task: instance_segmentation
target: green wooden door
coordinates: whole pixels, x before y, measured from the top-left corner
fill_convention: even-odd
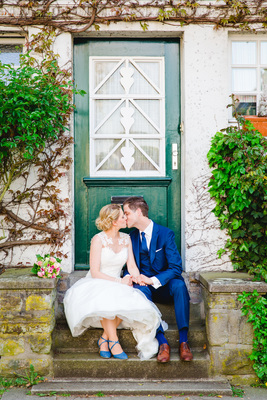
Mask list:
[[[174,230],[178,248],[180,249],[181,232],[180,191],[180,82],[179,40],[100,40],[78,39],[74,45],[74,77],[77,88],[84,89],[87,93],[84,97],[76,96],[74,161],[75,175],[75,269],[89,269],[89,251],[91,239],[96,232],[95,220],[101,207],[111,202],[120,202],[119,197],[135,195],[143,196],[150,207],[150,218]]]

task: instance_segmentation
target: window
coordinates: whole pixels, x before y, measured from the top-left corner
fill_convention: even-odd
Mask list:
[[[19,64],[19,57],[22,52],[23,46],[20,44],[1,44],[0,42],[0,61],[4,64],[9,64],[13,63],[16,66],[20,65]]]
[[[267,85],[267,37],[263,39],[244,40],[238,39],[231,41],[231,91],[239,101],[237,110],[243,115],[256,115],[261,93],[265,85]]]

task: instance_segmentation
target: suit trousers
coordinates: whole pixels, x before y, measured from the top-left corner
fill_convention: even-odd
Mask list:
[[[162,286],[157,289],[150,285],[146,286],[141,286],[137,284],[134,284],[133,287],[143,292],[149,300],[155,303],[168,304],[174,304],[176,321],[178,330],[189,327],[189,312],[190,308],[189,303],[190,299],[188,291],[184,281],[185,280],[173,278],[166,285]],[[161,324],[157,332],[164,332]]]

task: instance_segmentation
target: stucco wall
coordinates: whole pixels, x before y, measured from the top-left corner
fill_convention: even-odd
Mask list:
[[[228,32],[224,30],[216,31],[210,26],[189,26],[185,30],[182,44],[183,48],[182,57],[183,69],[182,73],[183,91],[184,133],[182,138],[184,182],[184,246],[186,271],[193,271],[222,269],[227,270],[232,268],[226,257],[219,261],[216,252],[223,244],[225,240],[225,235],[218,227],[218,223],[211,211],[215,205],[207,192],[210,173],[207,161],[207,155],[210,145],[212,136],[219,130],[226,127],[228,123],[228,112],[226,106],[230,101],[229,96],[228,38]]]
[[[227,30],[214,30],[212,26],[195,26],[177,27],[169,26],[158,23],[150,23],[148,32],[143,32],[139,24],[116,23],[101,27],[99,32],[92,31],[85,35],[90,37],[97,35],[109,37],[119,36],[124,37],[131,37],[176,36],[181,38],[181,70],[182,120],[184,124],[184,132],[182,136],[182,152],[181,156],[182,168],[182,254],[187,272],[205,270],[232,270],[231,264],[226,259],[218,260],[216,253],[225,241],[224,233],[218,229],[218,224],[211,212],[213,205],[207,192],[207,186],[209,171],[206,156],[210,146],[211,137],[219,130],[226,127],[228,123],[228,116],[226,106],[229,102],[228,34]],[[60,55],[60,64],[69,67],[72,59],[73,41],[71,34],[65,33],[57,37],[54,50]],[[73,200],[73,165],[71,169],[61,181],[62,196],[69,197],[70,201],[67,211],[69,218],[73,222],[74,205]],[[31,265],[35,260],[35,254],[41,252],[40,248],[31,248],[25,249],[14,248],[12,263],[13,267],[23,260],[23,265]],[[73,248],[73,233],[66,240],[62,250],[68,257],[64,259],[62,264],[64,271],[71,272],[73,268],[74,253]],[[69,135],[73,135],[72,123]],[[43,253],[48,250],[44,246]],[[73,149],[71,149],[71,156],[73,156]]]

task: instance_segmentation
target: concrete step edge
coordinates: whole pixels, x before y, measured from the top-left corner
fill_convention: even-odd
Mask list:
[[[128,358],[127,361],[115,359],[113,357],[107,360],[100,357],[98,352],[87,352],[89,351],[77,352],[75,348],[74,352],[65,351],[54,353],[53,357],[54,361],[61,361],[72,360],[73,362],[77,361],[100,362],[128,362],[126,363],[133,362],[142,362],[140,363],[156,362],[156,357],[150,359],[145,361],[142,361],[138,358],[137,353],[127,352]],[[208,351],[200,348],[191,348],[194,358],[192,362],[195,361],[209,360],[209,355]],[[177,361],[181,362],[178,353],[178,349],[174,349],[171,353],[171,361]]]
[[[89,355],[95,354],[96,356],[99,354],[98,350],[94,349],[85,348],[69,347],[57,347],[54,351],[54,357],[55,357],[60,354],[85,354],[83,355],[91,354]],[[195,354],[208,354],[208,351],[206,347],[200,346],[194,346],[190,345],[190,347],[191,351]],[[136,355],[135,347],[132,347],[128,349],[124,346],[124,351],[131,357],[135,357]],[[178,344],[175,346],[171,346],[171,354],[178,354]]]
[[[229,382],[225,380],[209,379],[200,379],[196,380],[192,379],[162,380],[150,379],[152,380],[132,379],[124,380],[126,379],[70,379],[72,378],[64,379],[59,378],[49,381],[40,383],[32,387],[31,394],[38,393],[48,394],[52,392],[69,394],[98,394],[96,393],[123,395],[141,395],[145,396],[150,395],[180,395],[178,394],[191,395],[232,395],[232,391]]]

